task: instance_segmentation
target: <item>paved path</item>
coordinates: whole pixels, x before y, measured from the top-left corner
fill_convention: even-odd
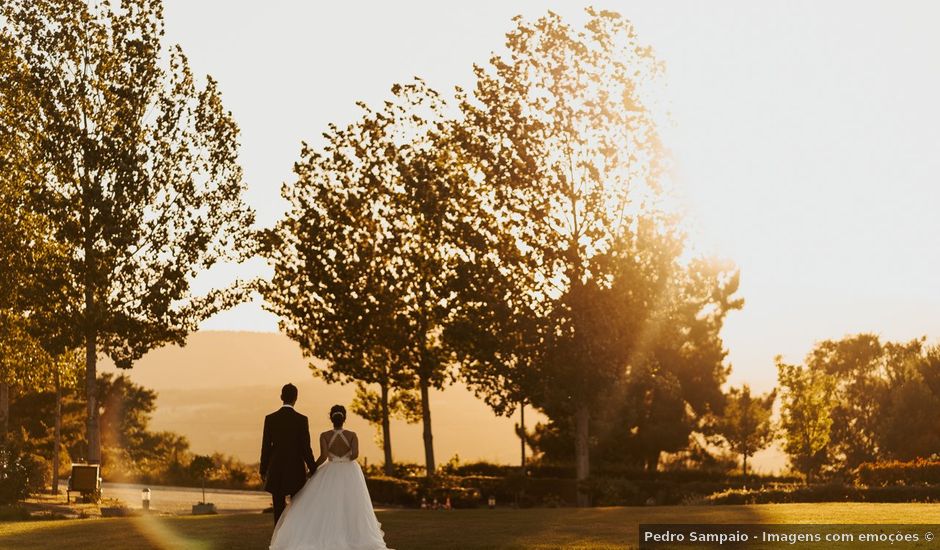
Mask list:
[[[151,488],[151,510],[157,513],[177,514],[190,514],[193,505],[203,500],[202,490],[198,488],[161,486],[148,486],[136,484],[112,483],[104,482],[102,486],[102,497],[118,499],[131,509],[142,509],[142,490],[146,487]],[[204,495],[208,502],[214,503],[219,513],[258,513],[271,506],[271,495],[265,492],[256,491],[211,489],[207,488]]]

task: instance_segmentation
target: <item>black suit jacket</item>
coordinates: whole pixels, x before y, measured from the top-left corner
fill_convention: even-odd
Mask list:
[[[273,494],[294,494],[302,488],[307,478],[305,466],[313,473],[317,468],[310,443],[310,437],[307,417],[288,407],[283,407],[277,411],[266,416],[264,421],[263,438],[261,453],[261,473],[264,478],[264,489]]]

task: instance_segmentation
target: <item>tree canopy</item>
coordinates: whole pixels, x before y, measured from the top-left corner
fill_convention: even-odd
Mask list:
[[[728,402],[718,425],[718,431],[727,442],[731,449],[742,456],[742,473],[747,476],[747,460],[757,452],[767,448],[773,441],[775,435],[771,420],[773,405],[776,398],[776,390],[760,396],[752,396],[750,387],[745,384],[739,388],[730,388],[728,395]]]
[[[588,22],[578,29],[552,13],[531,21],[518,16],[506,40],[507,53],[493,56],[487,66],[475,66],[476,86],[460,94],[461,118],[457,135],[461,147],[464,187],[483,186],[480,214],[475,229],[482,244],[469,257],[462,287],[470,297],[458,301],[468,311],[458,316],[464,377],[499,412],[523,392],[551,418],[574,425],[578,479],[589,476],[590,425],[610,407],[611,399],[621,399],[630,372],[638,383],[642,371],[663,390],[668,379],[685,382],[684,395],[677,395],[681,418],[687,401],[703,412],[712,404],[720,408],[725,353],[716,334],[727,311],[740,307],[734,270],[726,266],[710,270],[681,264],[685,241],[675,215],[667,208],[666,156],[658,128],[659,112],[654,93],[664,70],[650,48],[641,42],[629,22],[614,12],[588,10]],[[704,323],[694,318],[715,309]],[[483,327],[473,327],[470,319],[481,318]],[[668,336],[676,322],[683,328]]]
[[[20,138],[19,156],[36,162],[38,176],[26,180],[27,208],[43,214],[56,241],[65,248],[65,266],[42,292],[63,334],[63,348],[83,347],[86,351],[89,460],[100,461],[100,442],[94,394],[97,355],[106,353],[119,367],[128,368],[151,348],[170,342],[180,344],[202,319],[239,301],[245,294],[238,285],[194,297],[190,286],[194,276],[222,261],[239,261],[250,248],[253,213],[241,200],[245,186],[237,159],[237,125],[222,103],[218,85],[210,76],[199,86],[180,47],[164,50],[162,4],[157,0],[130,0],[117,6],[107,1],[9,0],[0,7],[2,49],[25,71],[0,79],[2,100],[18,102],[2,108],[19,112],[10,130]]]
[[[440,335],[449,304],[448,282],[453,275],[452,252],[447,246],[460,208],[451,183],[442,172],[438,133],[443,117],[443,101],[420,79],[392,87],[392,98],[376,111],[361,103],[362,117],[343,129],[331,125],[321,149],[305,145],[295,169],[298,181],[282,190],[292,208],[270,236],[266,252],[276,272],[265,291],[268,307],[281,317],[281,328],[300,344],[306,355],[326,360],[326,369],[318,371],[330,381],[375,383],[380,387],[386,462],[390,468],[391,456],[389,430],[390,390],[419,389],[428,476],[435,472],[428,389],[445,383],[446,360]]]

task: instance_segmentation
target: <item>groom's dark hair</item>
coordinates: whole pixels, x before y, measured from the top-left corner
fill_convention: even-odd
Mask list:
[[[281,398],[284,403],[292,404],[296,402],[298,394],[297,388],[293,384],[289,383],[284,385],[281,391]]]

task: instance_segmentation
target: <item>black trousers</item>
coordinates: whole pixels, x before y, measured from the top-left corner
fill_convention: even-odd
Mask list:
[[[287,494],[276,494],[272,493],[273,503],[273,512],[275,525],[283,512],[286,506],[286,498]],[[296,493],[291,493],[290,495],[292,499]]]

